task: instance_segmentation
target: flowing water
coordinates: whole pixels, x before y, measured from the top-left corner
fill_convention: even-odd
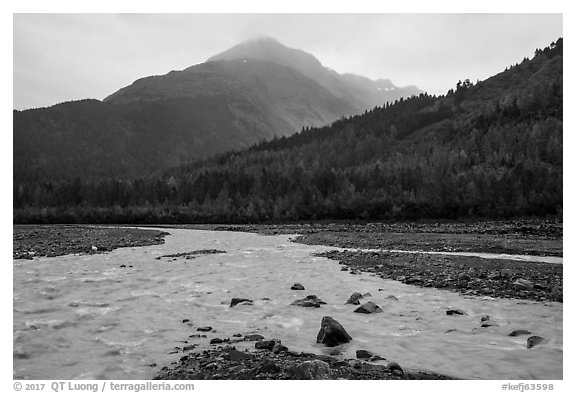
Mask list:
[[[449,251],[423,251],[409,250],[387,249],[368,249],[346,248],[338,248],[339,250],[348,251],[375,252],[384,252],[399,253],[418,254],[462,256],[471,257],[476,257],[484,259],[499,259],[529,262],[539,262],[555,264],[563,264],[563,257],[547,256],[519,255],[500,253],[467,252]]]
[[[198,343],[197,350],[209,347],[208,342],[212,337],[226,338],[236,334],[258,333],[268,338],[278,338],[291,349],[354,358],[356,349],[367,349],[406,368],[418,368],[470,379],[561,379],[563,352],[563,304],[461,296],[456,293],[412,286],[366,274],[352,275],[342,272],[337,262],[311,255],[335,248],[291,243],[288,236],[262,236],[255,234],[167,229],[166,244],[135,248],[125,248],[102,254],[14,260],[14,326],[14,378],[39,379],[145,379],[153,377],[160,367],[178,359],[183,353],[169,353],[175,348]],[[346,328],[354,340],[333,351],[314,342],[324,315],[332,316]],[[354,306],[343,304],[353,291],[372,293],[371,300],[380,305],[385,312],[376,314],[353,314]],[[175,258],[156,260],[158,256],[201,249],[220,249],[227,253],[203,255],[194,259]],[[526,329],[547,339],[543,345],[526,350],[526,336],[508,337],[514,329]],[[290,302],[312,293],[328,303],[317,309],[290,306]],[[203,333],[208,338],[187,338],[200,326],[211,326],[216,332]],[[246,297],[254,300],[254,305],[229,306],[232,297]],[[480,318],[485,315],[500,326],[480,328]],[[450,308],[463,309],[467,316],[447,316],[445,311]],[[289,287],[296,282],[302,283],[307,290],[293,292]],[[253,348],[253,343],[238,343],[237,347]],[[399,301],[385,299],[388,295],[395,295]]]

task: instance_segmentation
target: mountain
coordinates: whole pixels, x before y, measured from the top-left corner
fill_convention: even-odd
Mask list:
[[[375,81],[365,77],[353,74],[340,74],[322,65],[319,60],[310,54],[300,50],[287,47],[271,37],[261,37],[261,38],[244,42],[222,53],[209,58],[207,62],[226,60],[239,60],[258,59],[284,65],[299,71],[304,75],[310,78],[329,91],[335,96],[343,100],[353,107],[356,113],[394,101],[400,98],[423,93],[415,86],[400,87],[394,86],[390,80],[380,79]]]
[[[260,139],[293,134],[305,126],[313,126],[324,125],[357,110],[334,96],[311,79],[292,68],[279,64],[257,59],[232,59],[228,61],[219,61],[203,63],[180,71],[174,71],[164,76],[143,78],[107,97],[103,101],[118,104],[131,104],[145,102],[156,102],[168,99],[199,98],[207,98],[238,103],[246,102],[260,109],[261,114],[269,117],[273,127],[269,128],[260,127]],[[244,116],[240,107],[236,111],[240,117]]]
[[[422,94],[339,120],[329,126],[304,130],[294,135],[260,143],[247,149],[231,152],[172,168],[154,176],[132,180],[80,180],[56,184],[30,183],[15,187],[15,222],[112,222],[135,223],[236,222],[287,221],[328,219],[397,219],[538,216],[563,214],[563,42],[561,38],[545,49],[536,51],[534,57],[523,61],[484,81],[474,84],[465,78],[445,95],[438,97]]]
[[[390,100],[419,91],[415,88],[397,89],[388,81],[372,81],[358,76],[340,75],[324,67],[313,56],[302,51],[288,48],[269,38],[241,44],[200,64],[164,75],[145,77],[115,92],[103,100],[84,100],[59,104],[51,107],[14,112],[14,183],[47,180],[66,180],[78,177],[86,178],[143,176],[191,160],[249,146],[260,141],[294,134],[304,127],[323,126],[345,116],[358,113]]]

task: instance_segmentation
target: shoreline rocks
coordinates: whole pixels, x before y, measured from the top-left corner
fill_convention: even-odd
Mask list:
[[[196,353],[190,353],[183,357],[171,367],[162,367],[153,380],[312,380],[413,380],[449,380],[454,378],[444,375],[421,371],[400,372],[400,366],[392,362],[387,365],[377,365],[353,359],[343,359],[325,355],[287,351],[277,353],[267,350],[260,350],[254,353],[239,351],[234,347],[220,347]]]
[[[295,369],[294,375],[295,379],[300,380],[326,380],[331,379],[331,370],[329,364],[321,360],[313,360],[300,363]]]

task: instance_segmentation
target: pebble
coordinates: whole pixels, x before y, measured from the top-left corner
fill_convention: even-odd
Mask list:
[[[534,284],[530,281],[525,279],[518,279],[512,283],[516,287],[521,288],[532,289],[534,288]]]

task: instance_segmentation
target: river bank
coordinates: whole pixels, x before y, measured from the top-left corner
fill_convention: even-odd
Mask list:
[[[369,223],[315,223],[264,225],[191,225],[177,226],[183,228],[250,232],[268,235],[287,234],[296,234],[300,235],[295,241],[303,244],[331,246],[345,248],[378,249],[394,249],[410,251],[471,252],[557,256],[563,256],[563,224],[561,220],[553,219],[532,219],[528,220],[502,220],[463,222],[418,222],[414,223],[404,222],[387,223],[383,222]]]
[[[238,351],[232,344],[196,353],[190,353],[181,357],[179,361],[171,367],[164,367],[154,379],[199,380],[272,380],[333,379],[356,380],[446,380],[455,378],[425,371],[403,369],[398,363],[387,362],[376,364],[356,359],[343,359],[332,356],[286,350],[276,352],[271,349],[261,349],[253,351]]]
[[[35,257],[53,257],[70,254],[87,254],[107,252],[124,247],[140,247],[164,243],[164,237],[169,234],[163,231],[128,228],[96,226],[70,225],[13,225],[13,259],[31,259]]]

